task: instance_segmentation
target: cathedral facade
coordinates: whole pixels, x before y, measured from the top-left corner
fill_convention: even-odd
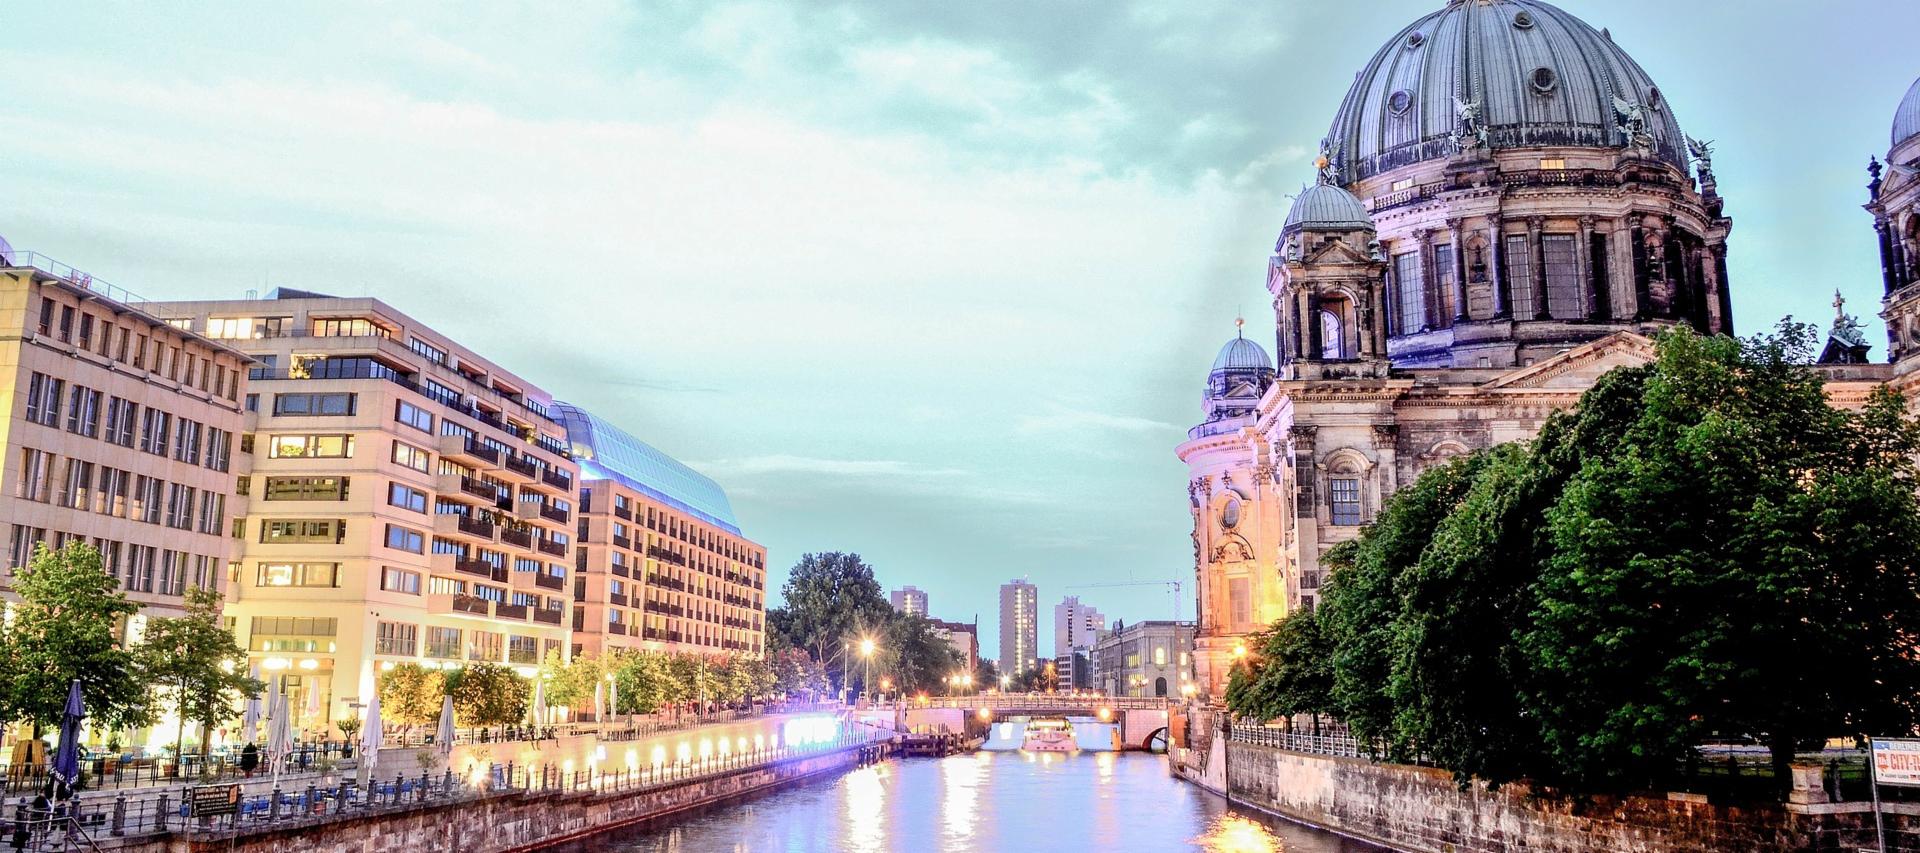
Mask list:
[[[1189,468],[1199,627],[1195,653],[1200,684],[1216,700],[1249,635],[1319,598],[1325,549],[1355,537],[1389,495],[1437,461],[1535,435],[1549,413],[1569,406],[1603,373],[1651,359],[1653,334],[1683,324],[1705,334],[1733,334],[1726,248],[1732,225],[1713,174],[1710,145],[1685,136],[1662,91],[1609,34],[1539,0],[1453,0],[1395,34],[1358,73],[1322,144],[1314,183],[1295,198],[1267,264],[1266,286],[1273,298],[1277,363],[1239,334],[1222,350],[1208,377],[1202,422],[1176,451]],[[1857,402],[1879,383],[1907,384],[1920,352],[1920,90],[1919,81],[1901,105],[1886,166],[1874,163],[1870,202],[1883,260],[1892,364],[1867,364],[1859,326],[1839,311],[1823,361],[1837,402]]]

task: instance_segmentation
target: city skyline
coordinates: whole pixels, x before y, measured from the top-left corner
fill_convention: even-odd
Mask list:
[[[12,22],[35,53],[15,52],[18,81],[5,114],[31,130],[0,142],[33,206],[12,211],[0,234],[155,299],[229,299],[277,285],[384,298],[622,423],[722,483],[769,549],[770,594],[804,551],[859,550],[887,588],[916,584],[949,620],[994,610],[994,584],[977,582],[979,566],[1030,576],[1045,596],[1104,580],[1190,580],[1182,468],[1168,450],[1198,418],[1199,378],[1243,311],[1250,339],[1272,342],[1261,264],[1351,71],[1382,38],[1377,22],[1310,5],[1132,10],[1100,20],[974,15],[850,6],[834,17],[746,3],[660,21],[620,7],[572,9],[537,32],[506,11],[470,22],[364,6],[328,21],[252,27],[203,10],[21,10]],[[1690,133],[1720,141],[1714,160],[1736,227],[1730,240],[1737,328],[1754,332],[1786,313],[1824,322],[1835,286],[1860,308],[1877,303],[1863,165],[1886,146],[1885,118],[1917,70],[1896,46],[1856,38],[1866,27],[1910,29],[1920,12],[1857,1],[1819,8],[1776,2],[1733,22],[1709,9],[1637,3],[1564,5],[1607,26],[1665,87]],[[1101,593],[1097,605],[1127,622],[1172,616],[1164,590],[1141,587]],[[294,43],[312,32],[362,32],[357,53],[313,53]],[[583,368],[537,342],[570,334],[598,355]],[[1438,0],[1408,0],[1381,8],[1383,20],[1412,19]],[[553,50],[505,49],[523,39],[552,39]],[[1874,359],[1886,357],[1885,338],[1870,315]],[[1716,61],[1694,61],[1708,33]]]

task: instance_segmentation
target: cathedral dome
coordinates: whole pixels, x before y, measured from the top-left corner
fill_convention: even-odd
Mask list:
[[[1296,197],[1285,221],[1283,231],[1306,228],[1343,230],[1358,229],[1372,229],[1374,225],[1365,205],[1351,193],[1340,187],[1322,183],[1309,187]]]
[[[1255,370],[1273,371],[1273,364],[1267,352],[1259,345],[1242,337],[1238,337],[1228,342],[1220,351],[1212,367],[1212,371]]]
[[[1445,7],[1410,24],[1387,43],[1357,75],[1330,129],[1328,143],[1348,182],[1408,165],[1453,156],[1461,106],[1475,114],[1487,145],[1494,149],[1561,146],[1603,148],[1623,148],[1631,141],[1620,125],[1615,99],[1638,108],[1650,149],[1660,158],[1685,169],[1684,137],[1663,95],[1639,65],[1612,41],[1610,34],[1540,0],[1449,0]]]
[[[1896,148],[1908,141],[1920,136],[1920,79],[1916,79],[1905,95],[1896,112],[1892,128],[1892,145]]]

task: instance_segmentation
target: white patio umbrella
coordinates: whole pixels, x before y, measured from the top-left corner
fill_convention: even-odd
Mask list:
[[[596,682],[595,689],[594,700],[595,718],[596,722],[604,722],[606,718],[604,709],[605,705],[604,688],[605,686],[603,682]]]
[[[618,694],[617,681],[612,675],[608,675],[606,680],[608,687],[608,712],[610,718],[619,714],[618,707]]]
[[[450,759],[455,737],[453,699],[445,695],[435,737],[435,748],[442,760],[443,765],[447,763]]]
[[[363,723],[359,765],[357,773],[358,780],[363,787],[373,778],[384,736],[380,702],[377,693],[371,699],[365,710],[366,715]]]
[[[257,739],[259,726],[262,716],[262,700],[258,697],[251,697],[246,700],[243,712],[241,745],[254,743]]]
[[[535,676],[534,681],[532,701],[530,707],[530,714],[533,726],[540,726],[544,724],[545,713],[544,676]]]
[[[273,694],[269,715],[266,752],[272,762],[274,786],[277,788],[280,771],[287,753],[291,750],[294,740],[287,698],[285,694],[277,691]]]
[[[322,701],[318,682],[308,681],[306,693],[306,703],[304,717],[306,726],[315,729],[322,729]],[[321,730],[322,740],[326,739],[324,730]]]

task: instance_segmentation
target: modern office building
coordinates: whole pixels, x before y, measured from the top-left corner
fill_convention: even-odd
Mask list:
[[[599,653],[624,648],[716,654],[762,654],[764,647],[766,549],[744,537],[724,492],[715,482],[633,436],[577,406],[559,402],[553,410],[565,428],[570,450],[582,477],[572,629],[574,652]]]
[[[1149,697],[1170,697],[1192,695],[1187,687],[1193,683],[1195,623],[1159,620],[1125,624],[1116,622],[1113,631],[1095,646],[1093,652],[1093,687],[1113,696]]]
[[[344,702],[371,697],[377,672],[406,661],[442,668],[489,660],[530,672],[548,651],[567,649],[577,470],[549,396],[530,383],[381,301],[280,289],[263,299],[163,303],[151,309],[186,330],[225,342],[256,359],[244,401],[248,426],[239,453],[252,456],[251,472],[238,481],[248,507],[233,529],[241,551],[227,608],[237,635],[263,673],[284,676],[298,708],[318,706],[318,714],[299,713],[302,728],[319,729],[340,714]]]
[[[1053,660],[1058,678],[1057,689],[1062,690],[1087,689],[1094,687],[1090,648],[1074,648],[1067,652],[1059,655]]]
[[[929,617],[928,600],[927,593],[912,586],[907,586],[900,589],[893,590],[890,594],[890,599],[893,609],[903,614],[924,616]]]
[[[935,633],[950,644],[961,657],[968,672],[977,672],[979,662],[979,647],[977,621],[973,623],[963,623],[936,619],[932,620]]]
[[[1014,579],[1000,587],[999,608],[999,671],[1004,676],[1013,677],[1033,667],[1036,660],[1037,636],[1037,587],[1021,579]]]
[[[1089,605],[1082,604],[1076,596],[1067,596],[1054,607],[1054,644],[1053,653],[1056,658],[1070,654],[1073,650],[1090,650],[1102,635],[1105,623],[1103,617],[1098,610]]]
[[[4,465],[0,519],[8,534],[7,570],[0,573],[0,601],[12,598],[10,570],[27,563],[39,543],[55,549],[73,540],[93,544],[129,599],[143,610],[115,628],[120,640],[138,640],[148,618],[182,615],[183,596],[190,586],[222,590],[233,543],[229,520],[246,512],[235,482],[248,469],[245,454],[237,451],[248,357],[227,344],[170,325],[139,300],[81,272],[34,253],[16,252],[0,239],[0,391],[7,413],[0,439]]]

